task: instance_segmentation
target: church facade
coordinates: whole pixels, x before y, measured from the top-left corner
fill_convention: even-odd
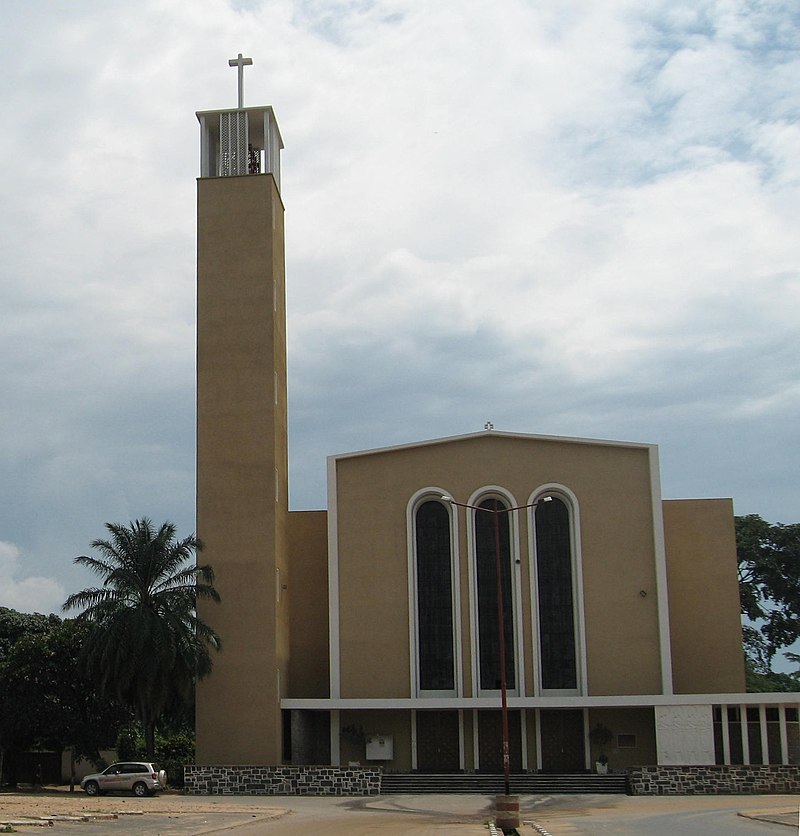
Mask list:
[[[729,499],[663,500],[655,445],[508,433],[492,431],[329,457],[327,511],[288,510],[284,237],[280,174],[281,137],[271,107],[243,108],[201,113],[201,175],[198,181],[197,534],[206,544],[203,558],[215,568],[221,605],[202,604],[200,614],[223,638],[213,673],[197,686],[197,764],[377,765],[394,771],[497,771],[502,769],[500,692],[507,693],[509,756],[512,771],[576,772],[592,768],[603,753],[614,770],[644,764],[788,764],[800,762],[799,695],[746,695],[732,504]],[[604,743],[590,733],[599,726],[607,732]]]

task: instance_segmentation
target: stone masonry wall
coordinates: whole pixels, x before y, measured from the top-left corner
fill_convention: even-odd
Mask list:
[[[349,768],[313,766],[247,766],[243,765],[217,766],[187,765],[184,770],[185,789],[188,794],[199,795],[302,795],[329,796],[376,795],[380,793],[382,768]]]
[[[725,766],[721,765],[693,766],[649,766],[632,768],[628,771],[630,794],[635,795],[677,795],[762,794],[794,794],[800,792],[800,765],[775,765]]]

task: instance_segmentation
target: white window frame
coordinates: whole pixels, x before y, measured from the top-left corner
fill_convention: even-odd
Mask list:
[[[463,696],[463,670],[461,650],[461,621],[458,537],[458,521],[454,506],[442,500],[442,496],[449,495],[445,489],[434,487],[427,487],[416,492],[409,501],[407,507],[408,596],[409,605],[410,691],[411,695],[418,698],[457,697]],[[426,501],[437,501],[447,510],[450,522],[450,560],[453,628],[454,678],[454,689],[420,689],[418,610],[417,587],[416,520],[417,509]]]
[[[534,696],[585,696],[587,691],[587,672],[582,561],[580,529],[580,512],[577,496],[565,485],[557,483],[547,483],[538,487],[531,493],[527,504],[533,506],[547,496],[552,496],[564,502],[569,512],[570,522],[570,538],[573,598],[573,618],[575,641],[576,669],[576,689],[543,689],[542,682],[540,643],[540,629],[538,595],[538,575],[536,546],[535,507],[528,507],[528,542],[532,648],[534,656]]]
[[[525,694],[525,672],[523,638],[521,619],[523,614],[521,589],[518,511],[509,511],[509,558],[511,562],[512,588],[511,592],[515,682],[515,688],[507,688],[507,695],[518,696]],[[478,632],[479,628],[477,605],[477,565],[475,549],[475,515],[481,512],[466,508],[466,513],[470,603],[470,635],[472,691],[475,696],[482,697],[500,696],[500,689],[480,689],[480,666]],[[470,497],[466,505],[475,506],[488,499],[496,498],[506,503],[508,507],[515,507],[519,504],[508,490],[498,485],[487,485],[476,490]]]

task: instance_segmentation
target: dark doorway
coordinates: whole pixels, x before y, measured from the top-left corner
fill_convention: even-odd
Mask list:
[[[479,764],[479,771],[484,772],[503,773],[502,743],[502,713],[498,711],[478,711]],[[515,772],[522,772],[521,724],[520,711],[508,711],[509,731],[509,749],[510,771]]]
[[[585,753],[584,713],[580,710],[542,710],[540,714],[542,757],[542,771],[551,772],[580,772],[586,770]]]
[[[284,749],[287,749],[287,739],[291,757],[283,762],[295,765],[327,765],[331,761],[330,738],[330,714],[324,711],[296,710],[287,711],[283,710],[284,726]]]
[[[460,770],[459,743],[459,716],[457,711],[416,711],[417,769],[423,772],[454,772]]]

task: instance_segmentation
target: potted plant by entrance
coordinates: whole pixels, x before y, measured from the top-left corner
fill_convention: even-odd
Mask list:
[[[590,731],[589,736],[590,742],[600,751],[595,764],[597,774],[607,774],[608,770],[608,757],[605,752],[605,747],[612,741],[614,736],[612,731],[601,723],[597,723],[597,725]]]
[[[360,765],[360,759],[364,757],[367,737],[365,732],[362,726],[355,724],[352,724],[341,727],[340,732],[341,739],[349,745],[345,748],[348,755],[347,764],[352,767]]]

